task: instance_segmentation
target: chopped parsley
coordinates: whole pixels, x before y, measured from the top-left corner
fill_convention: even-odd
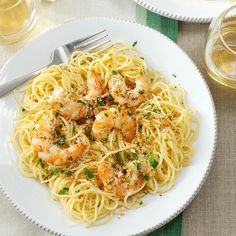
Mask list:
[[[151,78],[150,80],[152,84],[154,80],[154,79],[155,78]]]
[[[60,138],[61,139],[53,143],[60,146],[65,145],[65,142],[66,138],[65,134],[60,134],[58,131],[57,134]]]
[[[160,114],[161,112],[161,110],[159,109],[153,109],[153,112]]]
[[[151,151],[150,156],[149,162],[151,166],[155,169],[158,165],[158,163],[155,158],[153,153]]]
[[[172,74],[172,76],[176,78],[177,77],[176,74]]]
[[[98,97],[97,100],[97,104],[100,106],[104,106],[105,104],[105,99],[102,97]]]
[[[140,93],[138,94],[143,95],[144,93],[144,91],[142,90],[138,92]]]
[[[92,135],[90,134],[92,133],[88,133],[87,135],[89,140],[92,141],[94,141],[94,139]]]
[[[118,75],[118,72],[117,72],[113,70],[112,73],[114,75]]]
[[[57,169],[54,169],[52,173],[52,176],[56,176],[59,172],[61,170]]]
[[[81,100],[77,100],[77,103],[80,103],[86,105],[86,103],[85,102]]]
[[[149,119],[149,116],[150,118],[151,112],[147,112],[146,115]]]
[[[143,201],[141,201],[140,200],[139,205],[143,205]]]
[[[121,110],[120,106],[118,106],[118,112],[122,111]]]
[[[138,131],[141,132],[143,125],[142,124],[138,124]]]
[[[131,115],[132,117],[132,112],[129,110],[127,110],[127,112],[130,118]]]
[[[116,153],[115,157],[116,161],[119,165],[123,165],[123,162],[121,158],[120,152],[119,152],[117,153]]]
[[[58,193],[60,195],[64,195],[68,194],[69,190],[69,188],[65,188],[61,189]]]
[[[89,110],[86,115],[85,117],[86,119],[90,119],[91,115],[91,111]]]
[[[55,112],[55,117],[58,117],[59,113],[57,112]]]
[[[65,140],[59,140],[55,142],[53,143],[60,146],[65,145]]]
[[[89,169],[88,168],[84,168],[85,173],[89,179],[92,179],[94,176],[93,172]]]
[[[135,41],[132,45],[132,47],[135,47],[137,45],[137,41]]]
[[[39,158],[38,162],[38,166],[40,164],[42,168],[44,168],[44,164],[42,160],[42,159]]]
[[[131,152],[131,154],[135,160],[139,160],[137,159],[139,158],[137,153],[133,152]]]
[[[126,152],[124,152],[125,157],[126,161],[130,161],[130,157],[128,153]]]
[[[140,170],[141,168],[141,163],[138,162],[136,165],[137,166],[137,170]]]
[[[75,193],[79,193],[80,191],[80,189],[76,190],[75,189]]]
[[[145,178],[143,179],[147,181],[150,180],[150,176],[147,174],[146,175],[145,174],[143,178]]]
[[[77,122],[78,125],[82,125],[83,123],[83,121],[79,120]]]
[[[144,60],[144,57],[139,57],[143,60]]]
[[[148,154],[147,151],[144,151],[144,155],[146,156]]]
[[[139,147],[141,147],[139,140],[138,142],[137,140],[136,145]]]
[[[63,126],[63,124],[59,124],[59,128],[62,128]]]
[[[65,173],[67,175],[65,176],[69,176],[67,177],[71,176],[72,172],[69,170]]]

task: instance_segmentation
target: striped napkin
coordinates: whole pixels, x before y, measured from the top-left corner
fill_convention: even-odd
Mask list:
[[[136,7],[136,20],[137,22],[148,26],[164,34],[171,39],[176,42],[177,42],[178,32],[178,21],[167,18],[156,14],[150,11],[143,8],[137,4]],[[150,236],[181,236],[182,230],[182,212],[180,215],[164,226],[156,230],[149,234],[147,235]]]

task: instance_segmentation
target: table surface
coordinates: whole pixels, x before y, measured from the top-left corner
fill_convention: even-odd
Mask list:
[[[215,102],[218,119],[218,123],[219,133],[215,159],[212,169],[202,189],[187,209],[183,212],[183,236],[206,236],[210,235],[219,236],[231,236],[235,235],[236,229],[236,168],[235,155],[236,147],[235,143],[236,125],[236,91],[224,87],[218,84],[208,77],[204,70],[203,63],[203,57],[204,37],[208,27],[208,24],[193,24],[180,22],[180,24],[178,44],[182,47],[198,66],[202,72],[210,88]],[[7,59],[34,37],[40,33],[68,20],[82,17],[101,16],[106,16],[118,18],[124,18],[135,22],[135,4],[130,0],[69,0],[65,1],[59,0],[53,3],[48,3],[43,0],[41,15],[37,26],[31,38],[18,44],[4,46],[0,46],[0,68],[5,63]],[[0,192],[0,204],[1,208],[0,215],[0,235],[7,236],[14,235],[21,236],[35,235],[46,236],[51,235],[28,221],[15,210]]]

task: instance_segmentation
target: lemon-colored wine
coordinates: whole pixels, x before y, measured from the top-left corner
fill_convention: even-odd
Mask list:
[[[26,0],[0,0],[0,35],[7,35],[16,33],[22,29],[27,22],[28,18],[28,8]]]
[[[224,25],[221,29],[222,38],[220,38],[220,34],[215,34],[215,37],[213,37],[207,51],[208,55],[207,70],[211,77],[221,83],[232,88],[236,88],[236,17],[231,17],[224,20]]]

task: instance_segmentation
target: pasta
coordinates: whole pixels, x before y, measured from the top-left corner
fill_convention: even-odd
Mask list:
[[[48,68],[30,82],[24,92],[24,96],[20,104],[20,110],[17,116],[13,133],[13,144],[19,152],[19,169],[24,176],[37,179],[48,186],[54,199],[60,202],[68,216],[75,220],[84,221],[91,225],[103,223],[112,215],[120,213],[124,210],[140,207],[143,203],[142,198],[145,194],[152,193],[161,194],[171,189],[180,170],[190,163],[193,152],[193,144],[197,136],[198,128],[198,123],[195,113],[186,104],[184,90],[178,85],[170,84],[160,72],[148,68],[144,60],[134,46],[124,42],[114,42],[110,48],[101,53],[92,52],[86,53],[79,51],[74,52],[67,64],[55,65]]]

